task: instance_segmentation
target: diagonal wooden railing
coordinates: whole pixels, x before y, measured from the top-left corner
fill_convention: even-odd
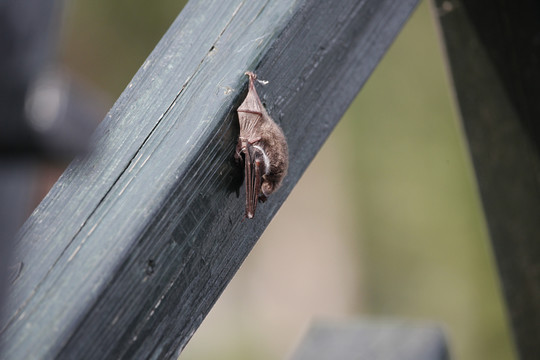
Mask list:
[[[175,358],[197,328],[385,52],[416,5],[417,0],[272,1],[254,0],[191,0],[178,17],[95,132],[93,152],[74,161],[25,224],[16,242],[15,260],[23,266],[12,287],[2,326],[3,356],[7,359],[57,358],[76,359],[134,358]],[[244,219],[244,190],[240,188],[242,173],[233,160],[238,128],[235,110],[246,91],[245,70],[252,70],[269,83],[258,91],[271,116],[282,126],[289,142],[290,168],[282,188],[258,209],[254,220]]]

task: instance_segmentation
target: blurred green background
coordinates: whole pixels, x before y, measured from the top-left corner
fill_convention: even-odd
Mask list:
[[[428,1],[423,1],[393,45],[227,289],[183,353],[180,359],[270,359],[287,358],[313,319],[396,318],[440,323],[447,332],[453,359],[515,359],[489,241],[466,144],[452,96],[443,58],[443,52]],[[184,5],[182,1],[75,0],[67,3],[60,53],[62,63],[76,76],[99,88],[113,103]]]

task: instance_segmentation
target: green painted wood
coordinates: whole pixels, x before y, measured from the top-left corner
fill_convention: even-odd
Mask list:
[[[540,3],[528,0],[488,2],[483,0],[467,1],[454,0],[450,1],[436,0],[436,4],[458,102],[474,166],[495,256],[500,275],[519,356],[523,359],[536,359],[540,358],[540,192],[539,170],[540,166],[540,103],[538,99],[540,92],[540,48],[538,44]]]
[[[338,3],[282,0],[278,1],[202,0],[189,2],[110,111],[94,135],[94,151],[72,163],[25,224],[17,240],[15,261],[24,265],[8,300],[2,335],[5,359],[54,358],[98,359],[113,358],[175,358],[206,315],[393,40],[416,4],[418,0],[346,0]],[[238,130],[235,110],[247,90],[246,70],[252,70],[269,83],[258,91],[271,116],[281,124],[288,139],[291,159],[289,173],[281,189],[257,209],[255,220],[244,219],[244,191],[240,186],[243,177],[233,158]]]

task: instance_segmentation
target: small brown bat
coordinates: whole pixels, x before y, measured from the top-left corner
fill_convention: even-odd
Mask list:
[[[237,110],[239,119],[240,131],[235,158],[241,162],[243,154],[245,174],[246,204],[246,218],[253,218],[258,201],[264,202],[270,194],[279,188],[288,168],[288,146],[282,130],[267,113],[256,91],[254,84],[257,76],[251,72],[245,72],[249,77],[249,88],[247,96]]]

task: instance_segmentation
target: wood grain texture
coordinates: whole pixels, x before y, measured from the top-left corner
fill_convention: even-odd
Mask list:
[[[338,2],[282,1],[199,0],[189,2],[110,111],[94,136],[94,152],[73,162],[25,224],[17,241],[15,262],[24,262],[23,270],[12,289],[2,327],[5,359],[51,358],[103,359],[108,358],[175,358],[197,328],[385,52],[416,5],[417,0],[351,0]],[[235,111],[246,91],[246,70],[252,70],[269,83],[258,91],[271,116],[281,125],[288,139],[291,162],[283,187],[258,209],[256,219],[244,220],[244,195],[240,187],[242,172],[233,162],[238,126]]]

